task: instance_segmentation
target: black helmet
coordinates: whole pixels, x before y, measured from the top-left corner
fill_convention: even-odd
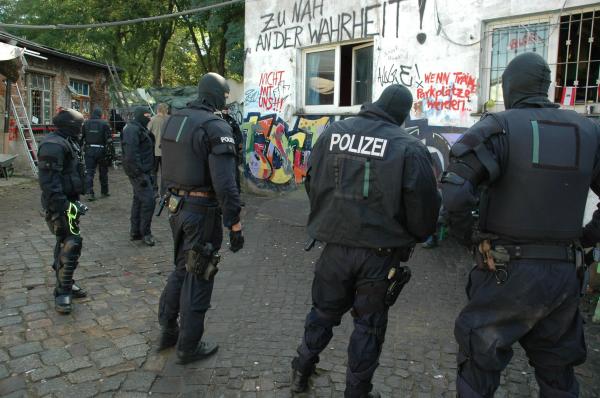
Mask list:
[[[81,130],[84,120],[83,115],[79,112],[73,109],[61,109],[54,117],[52,121],[55,126],[61,131],[73,137],[77,137],[81,134]]]
[[[413,102],[412,94],[410,92],[407,88],[399,84],[392,84],[384,89],[377,101],[373,104],[393,118],[399,126],[401,125],[409,115]]]
[[[211,72],[204,75],[200,80],[198,86],[198,100],[202,103],[216,110],[222,110],[226,102],[225,93],[229,93],[230,89],[227,82],[224,77],[216,73]]]

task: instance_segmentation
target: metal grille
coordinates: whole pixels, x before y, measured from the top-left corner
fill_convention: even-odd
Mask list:
[[[560,17],[559,45],[556,69],[556,80],[555,101],[560,101],[563,87],[576,87],[576,93],[575,102],[580,104],[591,102],[599,102],[600,66],[600,7],[591,11],[587,10]]]
[[[545,23],[532,23],[496,28],[491,31],[491,44],[492,42],[491,54],[489,98],[495,101],[503,101],[501,81],[502,74],[509,62],[519,54],[527,52],[536,52],[547,60],[548,47],[549,25],[546,21]]]

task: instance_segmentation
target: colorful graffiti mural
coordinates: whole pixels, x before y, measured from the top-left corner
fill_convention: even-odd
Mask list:
[[[245,142],[245,176],[260,188],[277,190],[291,188],[303,182],[306,175],[308,161],[313,145],[321,134],[333,121],[339,119],[332,116],[297,116],[291,124],[286,123],[277,113],[269,113],[249,112],[241,126]],[[442,126],[429,126],[427,119],[409,120],[406,125],[408,131],[427,145],[432,155],[436,172],[438,176],[446,167],[451,146],[465,130],[465,128]]]
[[[245,165],[246,177],[250,178],[259,185],[277,187],[292,185],[302,182],[306,174],[306,168],[312,146],[320,134],[332,121],[332,117],[322,116],[300,116],[295,119],[292,128],[275,113],[263,114],[252,112],[247,115],[242,127],[245,141]]]

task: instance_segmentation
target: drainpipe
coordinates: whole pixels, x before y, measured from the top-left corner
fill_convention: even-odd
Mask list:
[[[6,84],[5,91],[5,108],[4,119],[3,138],[3,142],[2,153],[8,153],[8,136],[10,111],[11,89],[11,83],[10,79],[6,79],[5,84]]]

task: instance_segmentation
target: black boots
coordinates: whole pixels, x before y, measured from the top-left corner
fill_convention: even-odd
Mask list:
[[[84,289],[79,286],[78,286],[74,281],[71,289],[72,295],[73,298],[78,299],[87,297],[87,293]]]
[[[297,357],[292,360],[292,370],[291,391],[294,393],[300,393],[305,392],[308,388],[308,383],[310,376],[314,373],[315,369],[314,365],[308,369],[299,369],[298,359]]]
[[[67,314],[71,313],[72,309],[72,301],[71,294],[63,294],[55,290],[55,310],[62,314]]]
[[[176,345],[178,338],[179,333],[179,329],[176,325],[175,327],[165,327],[161,328],[161,334],[159,339],[159,343],[157,351],[161,351],[172,347]]]
[[[214,343],[207,342],[201,341],[194,351],[188,352],[177,350],[178,364],[185,364],[197,361],[208,357],[216,353],[218,349],[218,345]]]

